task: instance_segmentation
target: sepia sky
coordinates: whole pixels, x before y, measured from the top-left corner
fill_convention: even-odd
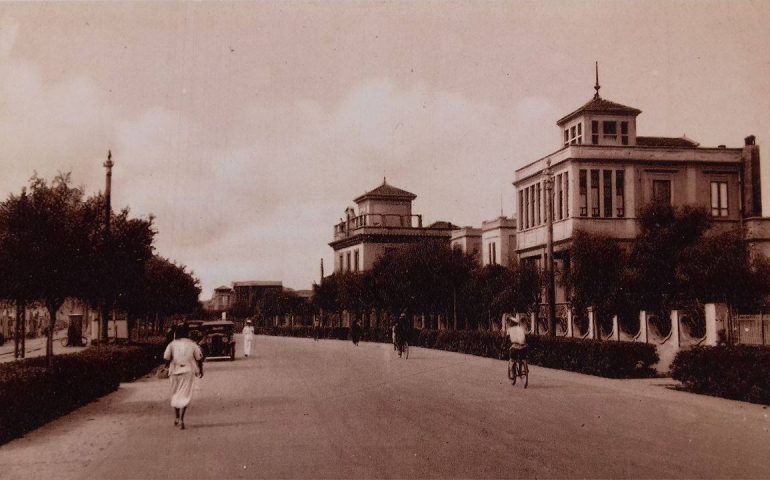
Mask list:
[[[643,110],[638,119],[639,135],[687,136],[706,146],[742,146],[744,136],[754,133],[766,157],[770,151],[770,1],[747,2],[603,2],[435,2],[83,3],[1,3],[0,13],[0,199],[19,191],[35,171],[47,178],[66,170],[90,194],[104,188],[104,161],[108,147],[114,152],[113,207],[130,206],[134,216],[156,215],[157,252],[189,266],[202,281],[204,300],[214,287],[240,280],[281,280],[291,288],[308,288],[318,279],[320,258],[332,272],[332,227],[355,197],[379,185],[385,175],[389,183],[417,194],[413,209],[428,222],[447,220],[460,225],[477,225],[500,214],[514,215],[513,170],[561,147],[556,120],[592,98],[595,60],[599,61],[602,97]]]

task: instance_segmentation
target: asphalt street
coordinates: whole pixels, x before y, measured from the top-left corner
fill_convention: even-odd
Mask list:
[[[356,348],[349,342],[259,336],[253,357],[206,363],[204,379],[198,381],[184,432],[173,426],[173,412],[168,403],[168,381],[149,377],[123,386],[118,391],[0,448],[0,477],[9,479],[194,478],[639,478],[770,478],[770,412],[765,407],[675,391],[669,379],[609,380],[532,366],[529,389],[509,385],[502,361],[413,347],[409,360],[398,359],[390,345],[362,343]]]

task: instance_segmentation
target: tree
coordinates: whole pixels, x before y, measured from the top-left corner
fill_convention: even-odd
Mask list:
[[[0,297],[11,299],[15,302],[16,316],[14,323],[14,352],[15,358],[24,357],[25,351],[25,344],[26,306],[34,300],[35,290],[27,267],[33,260],[35,256],[28,220],[30,209],[30,200],[25,189],[18,195],[12,195],[0,205],[0,270],[3,274],[0,278]]]
[[[88,227],[86,220],[86,211],[83,206],[82,189],[70,187],[70,174],[58,174],[49,185],[45,180],[35,176],[30,180],[29,193],[29,206],[25,223],[21,226],[29,242],[32,254],[24,266],[28,273],[32,295],[44,303],[49,314],[49,324],[47,330],[46,356],[48,365],[52,365],[53,345],[53,336],[56,320],[56,314],[68,296],[78,293],[78,286],[86,272],[88,249],[88,236],[84,234]]]
[[[638,299],[638,306],[643,309],[660,313],[661,318],[668,311],[687,300],[688,289],[684,278],[679,275],[682,263],[686,260],[686,251],[700,242],[711,224],[709,212],[705,208],[688,206],[677,208],[658,202],[653,202],[642,209],[640,213],[640,235],[635,239],[629,259],[624,288],[634,293]]]
[[[596,308],[596,313],[600,323],[607,329],[606,321],[615,304],[623,275],[626,260],[626,256],[618,241],[608,236],[593,234],[579,230],[573,235],[573,239],[570,249],[570,269],[565,279],[565,283],[571,293],[571,302],[576,311],[585,312],[588,307],[592,306]]]

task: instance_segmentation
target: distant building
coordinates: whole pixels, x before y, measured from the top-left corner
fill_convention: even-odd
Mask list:
[[[412,214],[412,203],[416,195],[390,185],[384,180],[382,185],[362,195],[354,200],[358,208],[357,212],[352,206],[345,209],[345,216],[334,227],[334,239],[328,244],[334,249],[334,272],[353,271],[362,271],[370,269],[376,260],[389,249],[399,248],[415,242],[427,239],[436,239],[449,243],[452,230],[457,227],[448,222],[436,222],[428,226],[423,226],[423,220],[421,215]]]
[[[212,312],[225,312],[231,309],[233,302],[233,292],[232,288],[225,286],[221,286],[216,288],[215,289],[212,298],[207,302],[204,305],[205,310]]]
[[[483,262],[482,253],[482,229],[467,226],[452,231],[451,242],[451,247],[459,249],[465,253],[472,255],[480,266]]]
[[[482,222],[481,228],[467,227],[457,229],[452,232],[451,243],[452,247],[473,255],[480,266],[491,265],[498,265],[507,266],[516,261],[516,236],[517,224],[516,219],[502,216],[495,219]]]

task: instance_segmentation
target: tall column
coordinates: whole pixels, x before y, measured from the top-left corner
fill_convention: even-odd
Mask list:
[[[553,174],[550,167],[550,161],[549,159],[543,172],[545,192],[545,212],[547,228],[547,249],[546,272],[548,311],[548,324],[549,336],[556,336],[555,295],[555,280],[553,250]]]

